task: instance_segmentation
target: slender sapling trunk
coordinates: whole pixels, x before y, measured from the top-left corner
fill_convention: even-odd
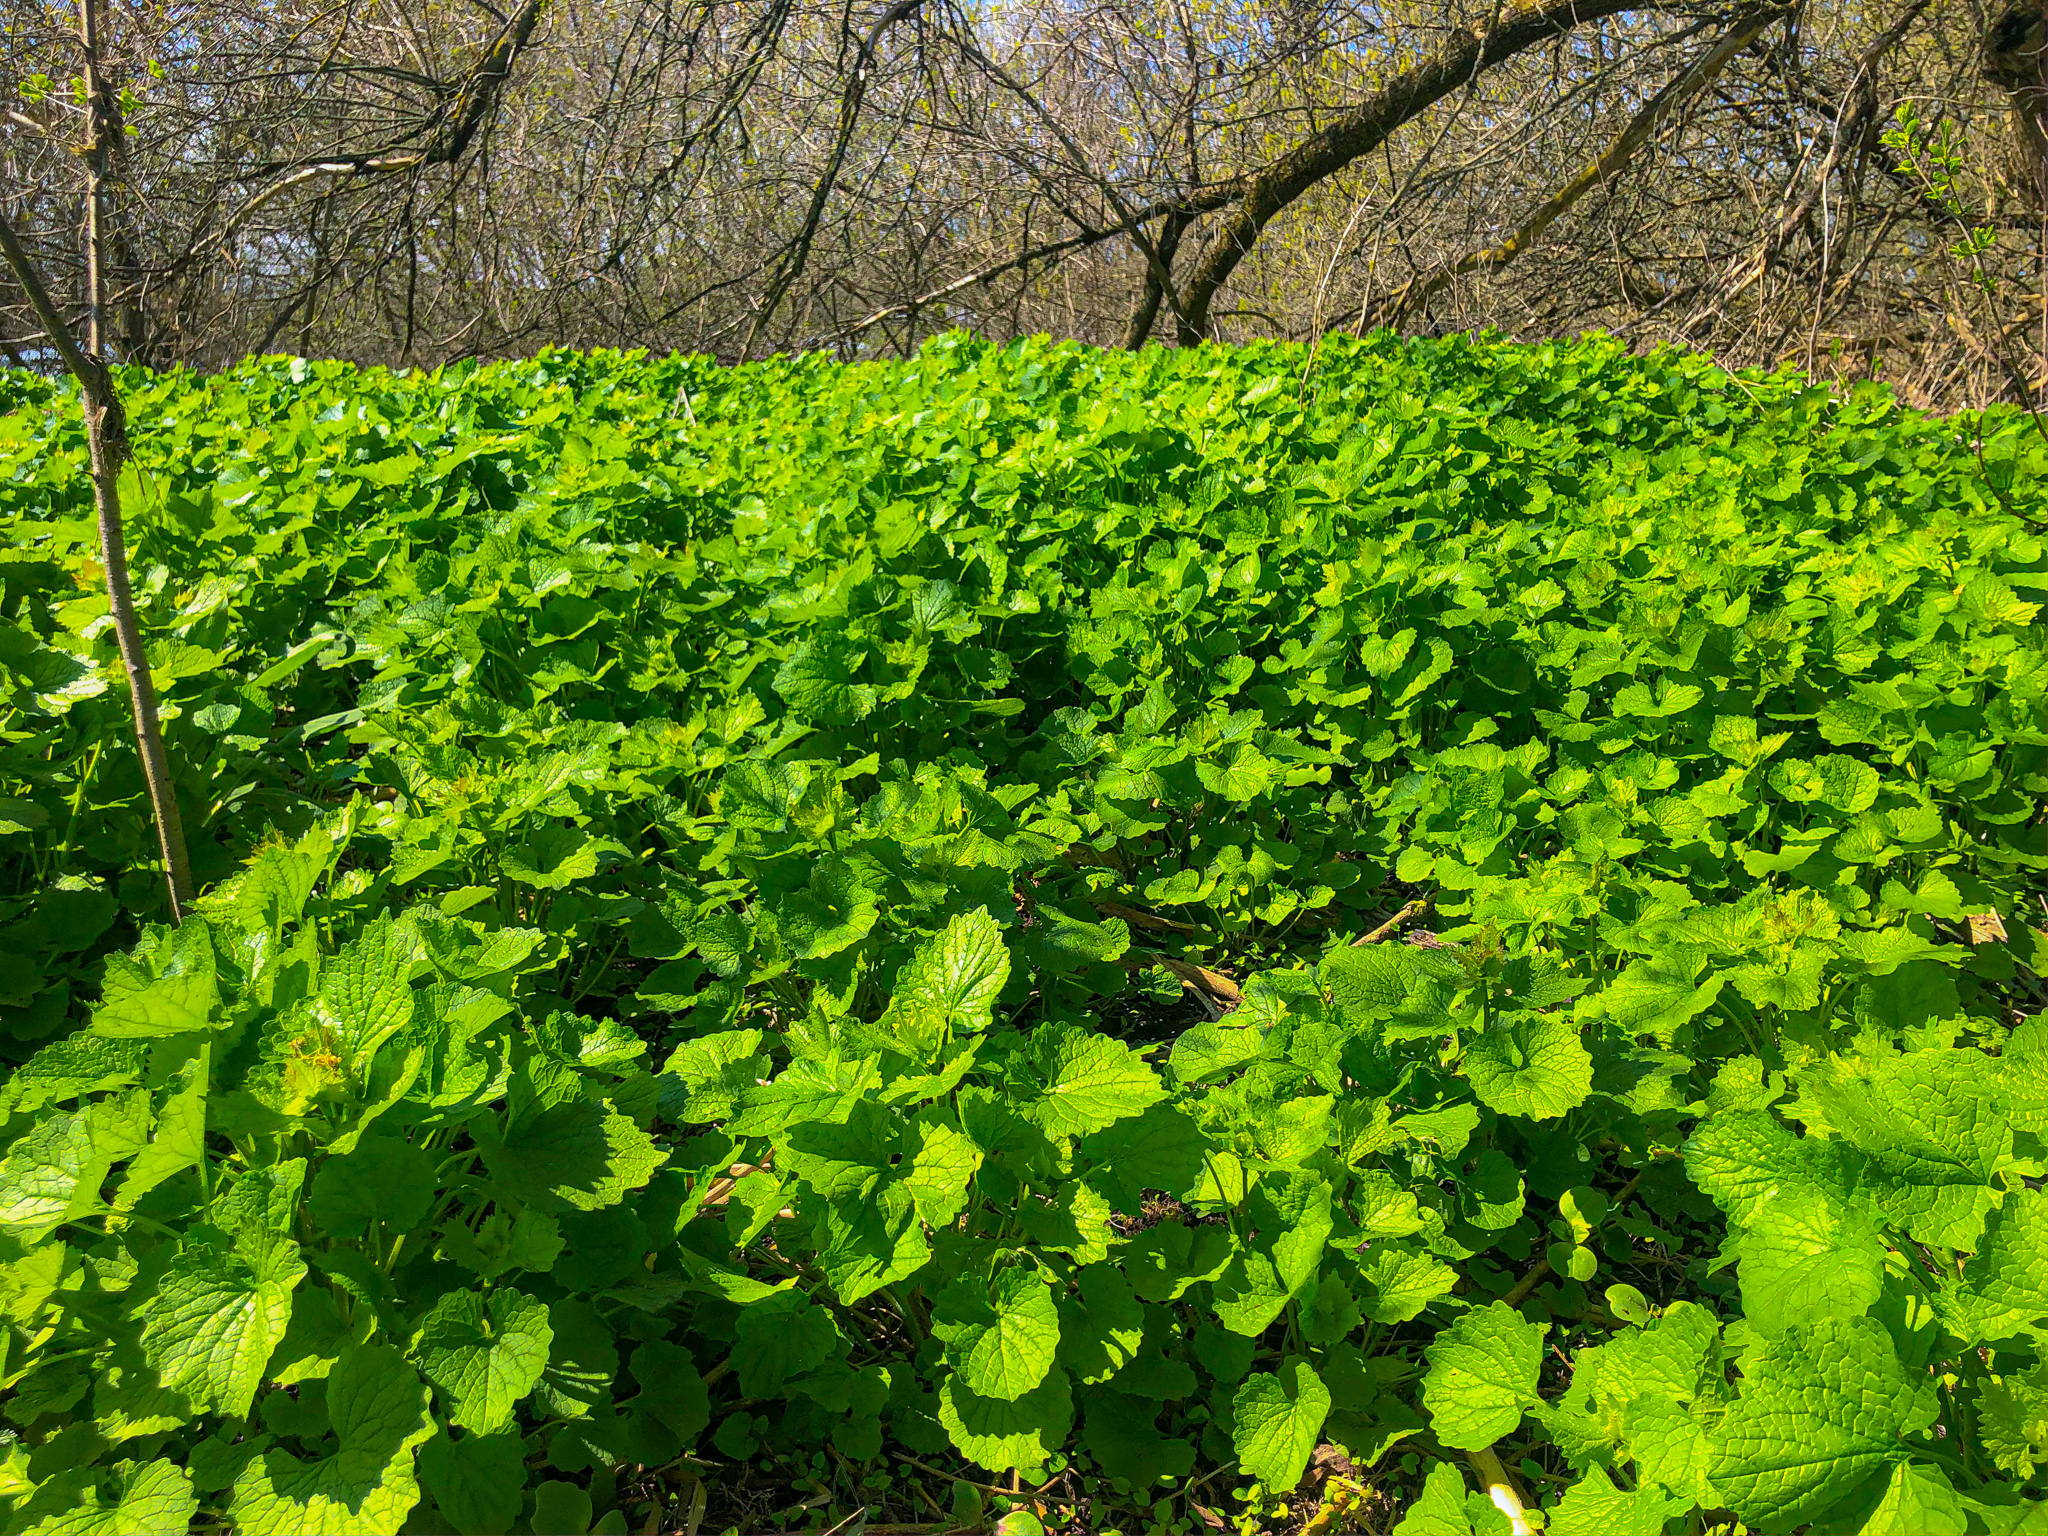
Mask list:
[[[80,349],[10,224],[0,215],[0,249],[35,311],[51,343],[79,384],[95,501],[101,557],[119,649],[129,685],[135,735],[157,827],[173,923],[181,923],[191,901],[191,878],[185,840],[161,733],[157,704],[128,574],[118,480],[129,453],[125,414],[103,358],[105,184],[111,135],[120,132],[117,112],[110,110],[100,66],[96,0],[80,0],[80,38],[84,55],[89,139],[83,147],[88,176],[86,239],[89,320],[87,349]]]

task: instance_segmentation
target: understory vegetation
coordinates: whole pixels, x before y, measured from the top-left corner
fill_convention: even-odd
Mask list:
[[[2048,1029],[2042,1007],[2048,446],[2026,413],[1920,417],[1869,386],[1848,395],[1611,342],[1401,341],[1118,353],[947,336],[890,365],[568,354],[412,376],[269,358],[211,377],[126,370],[135,579],[200,901],[171,928],[98,565],[76,398],[24,372],[0,377],[0,1531],[113,1532],[1058,1531],[1622,1535],[1722,1531],[2008,1536],[2048,1530]]]

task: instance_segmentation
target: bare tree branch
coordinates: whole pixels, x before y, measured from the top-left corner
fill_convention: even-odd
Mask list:
[[[1499,273],[1535,244],[1547,229],[1594,187],[1609,184],[1676,109],[1691,99],[1770,24],[1784,20],[1788,12],[1776,9],[1754,13],[1736,22],[1722,39],[1651,98],[1592,162],[1537,207],[1511,236],[1490,248],[1471,252],[1425,278],[1408,283],[1391,295],[1379,311],[1388,323],[1398,324],[1457,278],[1478,271]]]
[[[759,301],[740,356],[743,361],[752,355],[755,342],[808,260],[827,201],[833,193],[858,121],[878,43],[887,30],[916,12],[924,0],[892,0],[862,39],[841,103],[839,131],[825,169],[817,183],[799,231],[771,267],[770,279]]]
[[[1376,149],[1389,135],[1480,73],[1540,43],[1552,40],[1587,22],[1646,7],[1641,0],[1522,0],[1501,9],[1498,20],[1482,38],[1461,27],[1432,55],[1398,75],[1367,100],[1252,174],[1248,191],[1205,245],[1185,293],[1184,343],[1206,339],[1215,295],[1251,250],[1267,223],[1310,189]]]

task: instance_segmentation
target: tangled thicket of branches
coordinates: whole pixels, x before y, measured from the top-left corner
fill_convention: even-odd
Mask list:
[[[2043,396],[2048,209],[2042,0],[930,0],[116,0],[101,61],[124,123],[108,201],[109,346],[148,363],[212,366],[250,352],[282,350],[419,364],[561,344],[706,350],[730,359],[796,347],[891,353],[950,326],[1138,345],[1387,325],[1419,330],[1489,326],[1527,337],[1603,327],[1647,343],[1682,339],[1742,364],[1793,361],[1838,377],[1876,373],[1939,406]],[[82,200],[78,35],[61,0],[7,0],[5,186],[57,290],[74,289]],[[40,360],[33,317],[0,291],[0,338],[18,360]]]

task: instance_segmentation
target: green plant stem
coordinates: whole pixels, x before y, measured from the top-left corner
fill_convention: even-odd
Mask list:
[[[95,741],[86,763],[79,772],[71,798],[64,835],[53,856],[55,867],[61,874],[68,857],[87,788],[95,774],[105,743],[103,739]]]

